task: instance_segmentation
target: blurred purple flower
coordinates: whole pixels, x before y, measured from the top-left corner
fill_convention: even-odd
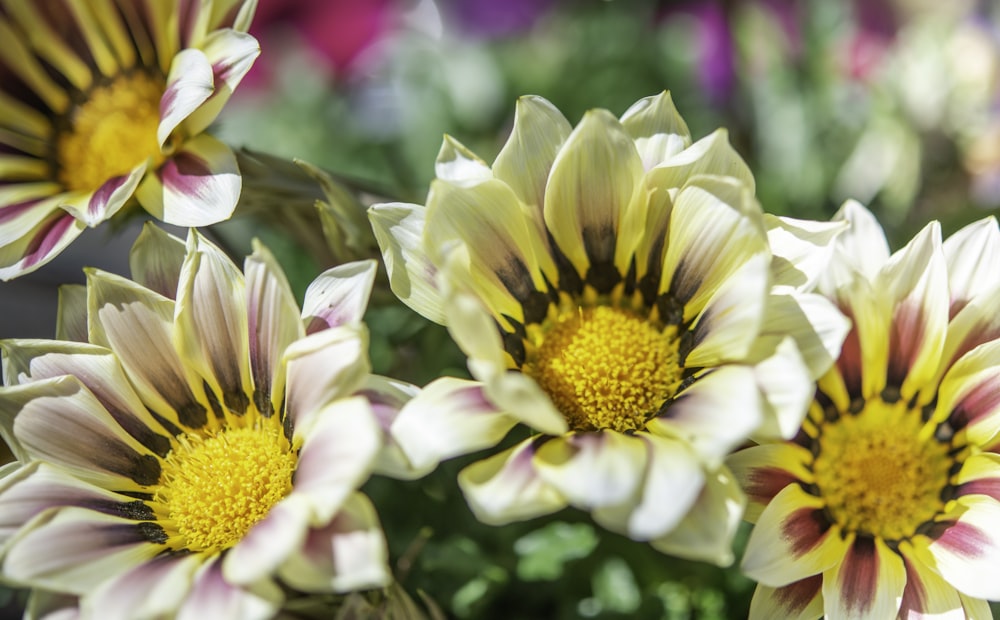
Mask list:
[[[464,34],[484,38],[498,38],[515,34],[531,29],[540,18],[544,17],[555,4],[555,0],[507,0],[500,2],[493,0],[437,0],[442,13],[453,20],[455,26]]]

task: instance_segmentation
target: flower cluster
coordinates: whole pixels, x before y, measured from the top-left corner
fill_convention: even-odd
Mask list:
[[[620,116],[592,109],[574,126],[549,100],[530,95],[518,100],[511,132],[491,165],[449,135],[439,150],[425,204],[383,201],[309,164],[234,150],[205,132],[260,51],[249,29],[254,1],[53,0],[37,3],[0,1],[0,279],[18,277],[47,263],[86,227],[142,209],[169,224],[203,228],[241,214],[280,223],[281,200],[319,210],[289,215],[308,246],[332,262],[297,293],[275,255],[255,238],[240,270],[225,240],[190,227],[184,239],[147,223],[129,254],[131,278],[87,267],[85,284],[61,288],[55,340],[17,338],[0,341],[0,434],[13,456],[0,470],[0,577],[27,592],[26,615],[104,618],[424,617],[444,615],[430,596],[415,604],[404,583],[428,532],[399,549],[378,498],[445,470],[447,489],[428,483],[424,496],[462,494],[470,515],[486,526],[507,526],[565,511],[671,559],[730,566],[741,521],[754,523],[738,568],[758,584],[748,611],[751,618],[987,617],[1000,592],[1000,329],[999,227],[989,216],[944,239],[935,221],[894,254],[872,212],[850,200],[828,223],[770,215],[757,199],[754,175],[721,129],[695,140],[667,92],[641,99]],[[375,289],[374,311],[401,303],[448,332],[465,364],[418,387],[371,363],[366,313]],[[349,260],[378,247],[385,272],[375,260]]]

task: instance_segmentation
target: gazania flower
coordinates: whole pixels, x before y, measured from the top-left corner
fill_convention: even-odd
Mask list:
[[[992,617],[984,599],[1000,599],[1000,466],[995,449],[1000,431],[1000,326],[996,312],[1000,291],[996,270],[1000,241],[996,221],[991,217],[964,228],[942,244],[938,223],[931,223],[904,248],[891,256],[875,218],[857,203],[847,203],[837,216],[851,227],[838,241],[836,258],[821,288],[854,322],[837,363],[820,380],[807,418],[793,441],[762,444],[737,453],[728,461],[750,497],[749,519],[756,522],[743,561],[743,571],[760,583],[751,606],[752,618],[833,618]]]
[[[176,0],[43,0],[39,2],[3,2],[0,6],[0,149],[0,279],[9,279],[33,270],[52,259],[87,226],[95,226],[110,218],[135,199],[150,214],[170,224],[201,227],[230,217],[242,186],[235,158],[230,148],[203,132],[215,118],[260,51],[255,39],[246,33],[256,2],[241,0],[187,3]]]
[[[0,482],[0,548],[3,578],[44,591],[79,596],[82,611],[95,617],[271,617],[281,604],[283,591],[328,592],[383,586],[389,581],[385,542],[371,503],[356,490],[369,476],[381,448],[381,431],[370,401],[360,394],[367,382],[366,333],[360,322],[374,277],[374,261],[342,265],[322,274],[308,289],[301,314],[282,272],[266,249],[258,246],[245,263],[245,277],[219,250],[194,231],[185,243],[148,226],[132,251],[134,281],[90,270],[85,295],[68,288],[61,310],[58,341],[16,340],[3,342],[4,389],[0,390],[0,431],[17,457]]]
[[[538,434],[465,469],[458,479],[473,510],[483,522],[499,524],[549,513],[570,505],[590,511],[600,524],[672,553],[724,563],[730,561],[729,541],[742,509],[742,497],[721,459],[755,433],[780,436],[793,432],[805,412],[813,377],[829,366],[846,328],[831,306],[816,302],[810,325],[801,309],[820,266],[815,258],[836,232],[836,226],[806,226],[764,217],[753,196],[753,178],[720,131],[694,144],[667,93],[639,101],[619,120],[603,109],[589,112],[574,130],[553,106],[537,96],[520,99],[512,135],[491,168],[449,136],[442,147],[427,205],[378,204],[370,212],[396,294],[418,312],[447,326],[469,358],[469,367],[488,400],[507,413],[487,415],[471,403],[463,410],[399,412],[389,433],[414,466],[432,466],[444,458],[496,444],[519,420]],[[792,238],[814,250],[772,262],[767,231]]]

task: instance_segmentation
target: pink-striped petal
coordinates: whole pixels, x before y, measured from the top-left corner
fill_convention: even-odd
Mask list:
[[[576,507],[586,510],[617,505],[632,497],[639,489],[646,470],[650,455],[644,441],[634,436],[606,430],[594,432],[574,432],[567,435],[552,438],[539,447],[534,459],[534,466],[540,477]]]
[[[995,216],[990,216],[968,225],[951,235],[942,245],[947,264],[950,298],[949,316],[953,317],[972,299],[996,287],[995,266],[1000,260],[1000,232]]]
[[[159,104],[160,121],[157,132],[158,143],[162,148],[175,129],[213,94],[214,88],[214,79],[211,65],[203,51],[192,48],[182,50],[173,57],[167,79],[166,87]]]
[[[189,135],[195,135],[205,131],[217,116],[260,53],[260,46],[256,39],[247,33],[234,30],[222,29],[211,33],[198,45],[211,69],[213,89],[209,97],[184,120],[184,131]]]
[[[273,617],[279,609],[283,598],[280,589],[270,582],[263,582],[255,585],[252,592],[229,583],[224,579],[221,561],[215,560],[205,564],[195,577],[193,585],[188,595],[183,601],[176,616],[177,620],[203,620],[209,618],[221,620],[264,620]]]
[[[822,575],[815,575],[778,588],[758,585],[751,601],[748,620],[770,620],[780,618],[784,620],[818,620],[823,614]]]
[[[356,392],[363,384],[365,376],[371,371],[367,356],[367,333],[362,326],[345,325],[340,327],[319,332],[296,341],[285,350],[284,362],[287,367],[286,398],[286,410],[292,418],[295,427],[304,426],[309,418],[322,407]]]
[[[812,481],[812,475],[807,466],[812,462],[812,455],[803,447],[790,442],[757,445],[735,452],[726,459],[726,463],[733,473],[749,500],[745,519],[752,523],[757,521],[765,507],[774,499],[777,494],[790,485]]]
[[[972,445],[983,446],[992,445],[1000,433],[1000,339],[979,346],[965,355],[956,362],[942,380],[938,393],[938,419],[946,418],[955,431],[965,430],[967,439]]]
[[[849,546],[841,562],[823,574],[824,611],[827,617],[862,620],[870,618],[892,618],[897,614],[905,585],[906,573],[902,557],[892,550],[879,538],[858,537]]]
[[[155,618],[172,616],[191,588],[195,573],[205,560],[197,554],[184,555],[160,555],[104,583],[92,593],[87,593],[82,602],[82,610],[86,617],[122,618],[137,617]]]
[[[176,152],[158,169],[146,175],[136,192],[136,196],[143,208],[157,218],[174,225],[198,227],[217,223],[230,217],[234,210],[241,191],[241,179],[235,156],[231,149],[219,140],[207,134],[201,134],[184,142]]]
[[[932,568],[948,582],[961,592],[971,597],[995,600],[1000,599],[1000,583],[995,577],[1000,571],[1000,533],[995,525],[1000,521],[1000,504],[992,498],[979,495],[967,495],[961,498],[952,518],[935,523],[929,533],[912,540],[914,557]]]
[[[360,322],[365,313],[377,271],[377,264],[372,260],[352,262],[334,267],[319,275],[307,288],[302,309],[302,320],[306,327],[306,332],[310,334],[347,323]]]
[[[86,225],[61,209],[56,209],[24,236],[8,245],[0,246],[0,280],[8,280],[34,271],[53,259],[85,229]]]
[[[903,559],[906,571],[906,582],[901,601],[898,615],[902,618],[920,618],[929,617],[953,620],[960,620],[966,618],[963,603],[957,591],[932,570],[916,559],[903,554]]]
[[[60,202],[59,206],[90,227],[94,227],[114,216],[133,196],[147,169],[147,162],[142,162],[127,174],[116,176],[107,180],[99,187],[90,193],[68,194]]]

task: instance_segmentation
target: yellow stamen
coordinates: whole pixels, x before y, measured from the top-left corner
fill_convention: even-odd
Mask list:
[[[192,434],[177,438],[179,445],[165,459],[161,485],[154,499],[169,511],[168,522],[172,523],[184,549],[197,552],[213,553],[232,547],[283,498],[290,492],[297,459],[277,420],[261,418],[257,426],[224,429],[204,437]]]
[[[109,84],[95,88],[89,92],[86,101],[76,107],[70,115],[70,128],[58,136],[56,145],[59,179],[68,190],[93,191],[109,179],[129,173],[134,167],[151,157],[155,166],[163,160],[157,140],[157,130],[159,123],[159,103],[164,91],[164,82],[142,73],[119,76]]]
[[[664,329],[632,311],[605,306],[566,311],[542,331],[541,341],[522,369],[539,383],[575,430],[612,429],[621,432],[643,428],[647,419],[658,411],[661,405],[676,392],[684,370],[678,365],[678,340],[673,325]]]
[[[949,481],[949,470],[954,460],[948,455],[949,446],[933,438],[923,442],[917,439],[923,425],[919,411],[908,409],[904,402],[890,404],[872,400],[856,415],[846,414],[831,422],[822,423],[818,443],[819,451],[813,465],[815,482],[832,518],[847,530],[888,540],[900,540],[912,536],[920,525],[930,520],[943,509],[942,493]]]

